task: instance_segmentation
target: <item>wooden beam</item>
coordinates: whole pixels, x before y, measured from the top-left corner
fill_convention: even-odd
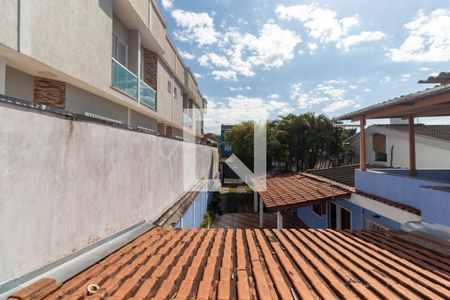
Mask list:
[[[366,121],[365,116],[362,116],[362,118],[360,121],[360,168],[362,171],[366,171],[366,134],[365,127]]]
[[[393,117],[401,117],[404,115],[408,114],[412,111],[422,108],[428,107],[434,105],[444,103],[450,101],[450,94],[445,94],[436,96],[429,98],[416,100],[416,102],[409,104],[400,104],[388,106],[384,108],[374,109],[374,112],[368,112],[364,113],[365,119],[388,118]],[[363,116],[355,116],[351,121],[356,121],[361,120]]]
[[[415,144],[415,136],[414,119],[413,115],[410,115],[408,119],[408,123],[409,141],[409,175],[412,176],[416,176],[417,174],[416,169],[416,165]]]

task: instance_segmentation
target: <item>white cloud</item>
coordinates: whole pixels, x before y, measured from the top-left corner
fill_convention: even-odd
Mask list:
[[[237,79],[237,74],[236,72],[231,70],[224,71],[214,70],[216,71],[212,71],[212,74],[216,80],[229,80],[236,81]]]
[[[171,14],[175,21],[177,25],[183,29],[178,30],[174,33],[177,39],[181,41],[188,42],[196,42],[200,48],[204,45],[214,44],[218,40],[219,34],[214,28],[214,23],[213,18],[204,12],[200,13],[191,12],[178,9],[172,11]]]
[[[411,74],[402,74],[401,76],[401,80],[402,82],[406,82],[410,80],[411,76]]]
[[[168,10],[172,9],[173,5],[173,1],[171,0],[161,0],[162,5],[164,8],[164,9]]]
[[[390,76],[386,76],[380,80],[380,83],[385,84],[391,81],[391,77]]]
[[[360,25],[360,20],[358,15],[354,15],[349,17],[338,18],[336,12],[327,8],[321,8],[316,3],[305,5],[304,4],[291,6],[279,5],[276,9],[276,13],[282,20],[298,20],[308,31],[309,36],[313,39],[323,44],[330,43],[335,43],[338,48],[348,50],[350,46],[363,42],[379,40],[385,37],[384,33],[377,31],[364,31],[358,34],[350,35],[350,31]],[[314,46],[312,50],[308,43],[309,52],[313,52],[318,48]]]
[[[358,106],[355,101],[351,100],[344,100],[340,101],[337,101],[329,104],[324,108],[321,110],[325,113],[331,113],[342,109],[347,107],[352,106],[356,108]]]
[[[310,54],[313,54],[318,48],[318,44],[316,43],[312,43],[308,42],[307,45],[308,51],[309,49]]]
[[[280,95],[278,94],[272,94],[267,97],[269,99],[279,99],[280,97]]]
[[[409,32],[408,36],[400,47],[391,49],[386,55],[394,62],[442,62],[450,60],[450,31],[449,27],[450,21],[450,10],[442,9],[437,9],[426,15],[421,9],[417,14],[414,20],[404,25]]]
[[[302,110],[309,109],[321,104],[327,104],[321,111],[325,113],[330,113],[347,106],[352,106],[356,107],[357,105],[356,101],[347,98],[348,89],[345,87],[346,81],[342,80],[326,80],[321,83],[317,84],[311,89],[305,89],[301,83],[296,83],[291,86],[290,99],[297,102],[298,108]]]
[[[365,89],[364,90],[364,91],[369,93],[370,91],[371,93],[371,89],[367,88]]]
[[[216,53],[206,53],[199,57],[198,60],[199,64],[206,67],[210,66],[210,62],[213,66],[222,67],[226,68],[230,66],[230,64],[226,57],[217,55]]]
[[[282,66],[286,61],[291,60],[294,56],[294,50],[296,46],[302,39],[292,31],[284,29],[273,23],[267,22],[261,29],[258,36],[247,33],[242,35],[237,29],[231,30],[225,34],[221,47],[227,50],[229,56],[230,68],[236,72],[244,76],[255,76],[254,68],[259,67],[266,69],[276,68]]]
[[[216,101],[212,99],[208,99],[208,110],[205,115],[204,122],[205,130],[209,131],[220,132],[220,124],[235,124],[240,122],[249,120],[249,113],[255,119],[274,118],[280,115],[285,115],[293,112],[294,110],[289,103],[275,100],[265,99],[258,97],[247,97],[242,95],[238,95],[234,97],[228,97],[222,102]]]
[[[431,70],[431,69],[427,67],[423,67],[418,69],[421,71],[427,72]]]
[[[194,76],[197,78],[202,78],[202,75],[198,73],[195,73],[194,71]]]
[[[344,38],[339,42],[337,43],[337,47],[346,51],[348,51],[350,47],[361,42],[376,41],[383,39],[387,36],[386,35],[380,31],[364,31],[359,34],[355,35],[351,35]]]
[[[194,55],[191,53],[187,51],[180,50],[179,53],[181,56],[182,57],[187,60],[191,60],[195,59],[195,55]]]

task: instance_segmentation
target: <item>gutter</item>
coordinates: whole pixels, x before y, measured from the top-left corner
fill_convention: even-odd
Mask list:
[[[5,282],[0,283],[0,300],[6,299],[11,295],[40,279],[46,278],[50,278],[54,279],[58,282],[64,282],[86,269],[137,238],[151,229],[155,225],[141,221],[135,224],[84,248],[24,275],[17,277]]]

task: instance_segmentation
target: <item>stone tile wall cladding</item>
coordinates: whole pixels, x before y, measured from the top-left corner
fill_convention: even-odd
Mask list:
[[[65,82],[44,78],[38,77],[34,77],[34,91],[33,102],[41,104],[51,105],[52,106],[63,109],[65,108],[65,101],[66,87]]]
[[[144,48],[144,81],[151,87],[156,91],[157,91],[157,73],[158,55],[155,53],[149,50]]]

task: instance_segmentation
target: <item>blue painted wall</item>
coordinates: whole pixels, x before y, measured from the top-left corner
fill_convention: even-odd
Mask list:
[[[302,207],[297,209],[297,214],[298,218],[302,220],[309,228],[314,229],[326,228],[327,224],[327,215],[324,215],[321,217],[315,213],[312,209],[312,206],[305,206],[307,207]]]
[[[450,192],[446,191],[429,188],[421,188],[421,198],[423,199],[421,209],[421,215],[423,220],[428,222],[446,226],[450,226]]]
[[[337,205],[345,209],[349,210],[351,213],[351,224],[353,230],[360,230],[364,229],[364,223],[365,217],[372,217],[376,216],[376,213],[356,205],[346,200],[338,200],[333,202]],[[297,208],[297,215],[309,228],[316,229],[323,229],[327,228],[327,215],[324,215],[321,217],[312,210],[312,206],[306,206],[308,207]],[[400,224],[392,220],[382,216],[378,217],[379,218],[374,218],[378,223],[383,224],[391,228],[396,229],[400,229]]]
[[[190,228],[188,229],[196,228],[200,228],[202,221],[207,210],[207,208],[213,197],[214,193],[212,192],[203,191],[199,193],[194,201],[179,221],[174,227],[177,228]]]
[[[356,189],[366,193],[374,195],[394,201],[412,206],[421,210],[422,206],[421,187],[426,186],[450,186],[450,182],[438,181],[434,181],[421,178],[417,178],[395,175],[390,175],[382,173],[370,172],[355,170],[355,179]],[[430,205],[425,196],[424,200]],[[405,170],[396,170],[400,172]]]

